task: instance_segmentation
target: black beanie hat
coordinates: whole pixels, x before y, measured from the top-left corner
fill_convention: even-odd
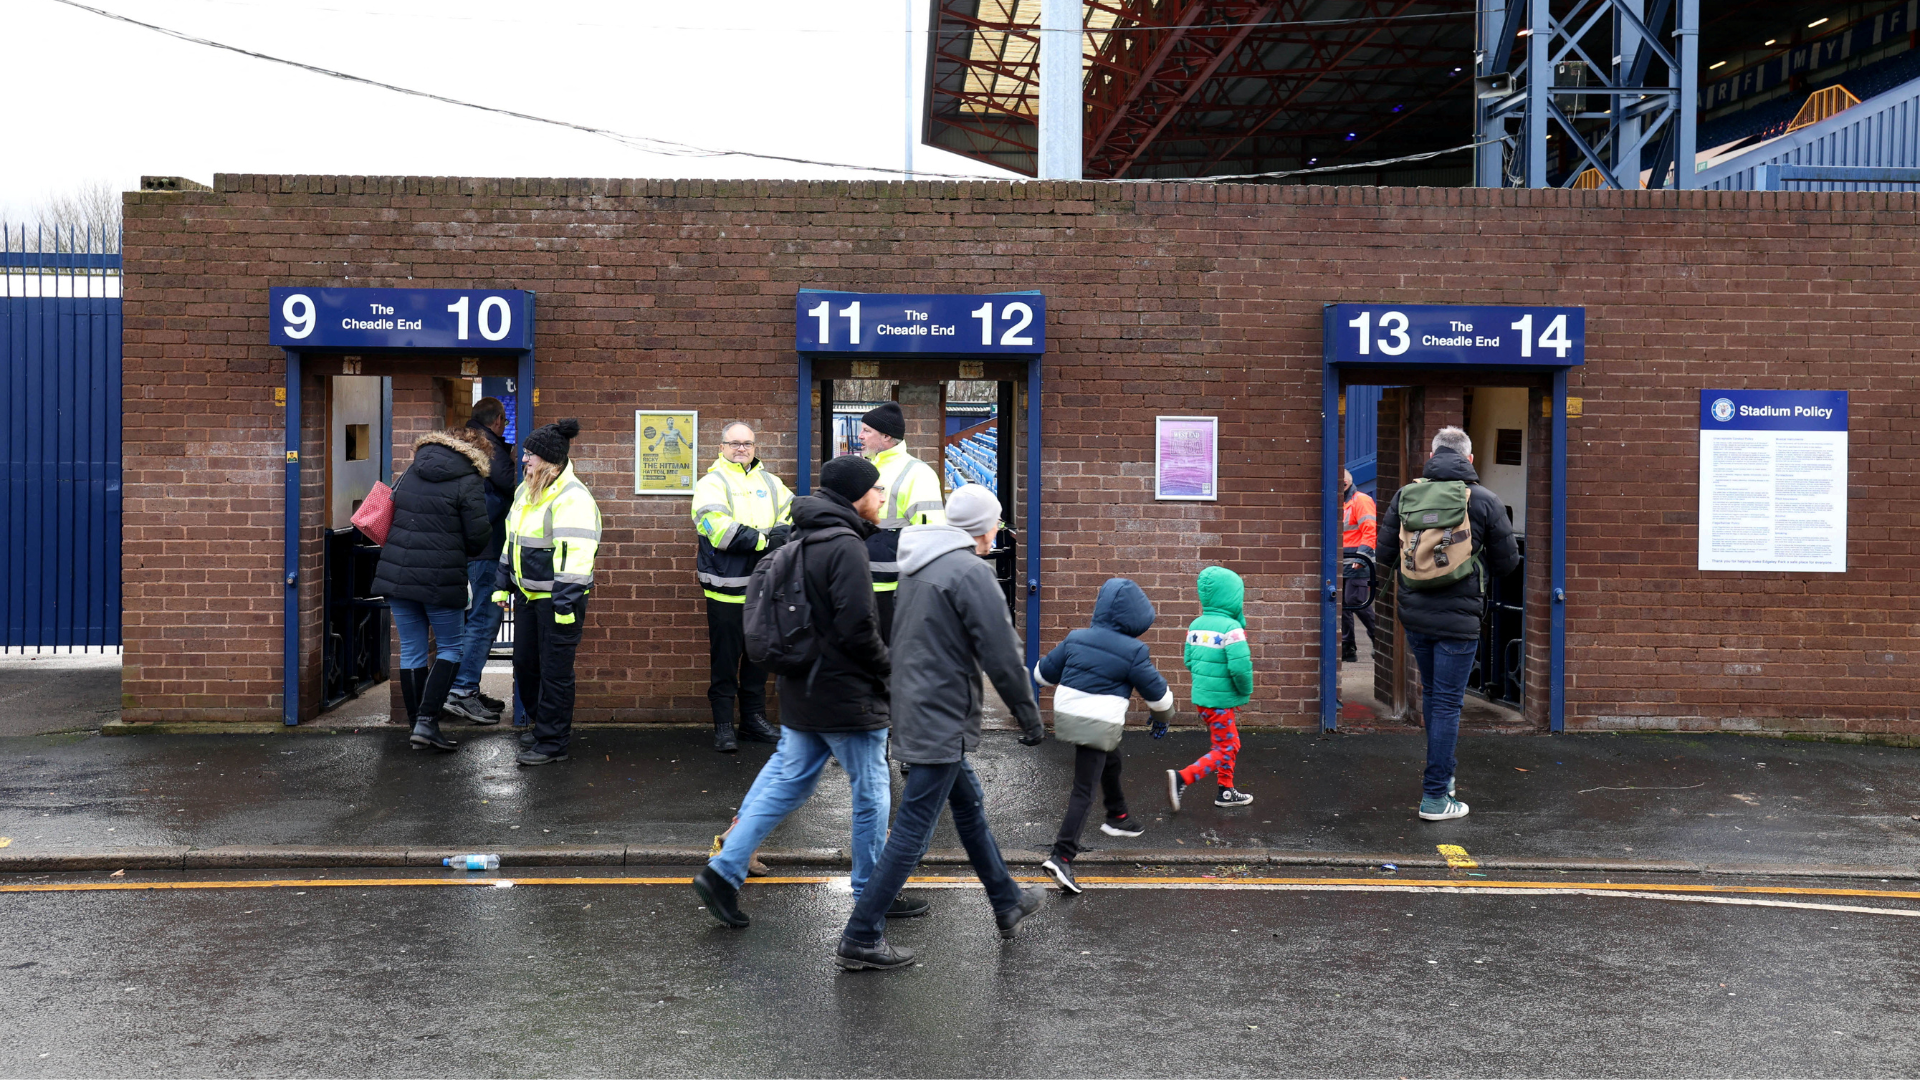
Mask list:
[[[569,418],[537,428],[523,441],[522,448],[557,466],[564,466],[568,463],[570,442],[580,431],[579,420]]]
[[[862,422],[884,435],[897,439],[904,439],[905,429],[904,417],[898,403],[888,401],[862,415]]]
[[[879,479],[879,470],[869,461],[859,455],[845,455],[834,458],[825,464],[821,471],[821,486],[842,496],[850,502],[856,502],[875,486]]]

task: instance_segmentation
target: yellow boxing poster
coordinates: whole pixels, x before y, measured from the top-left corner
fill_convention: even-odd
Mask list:
[[[694,411],[643,411],[636,411],[635,494],[661,494],[690,496],[696,478],[698,413]]]

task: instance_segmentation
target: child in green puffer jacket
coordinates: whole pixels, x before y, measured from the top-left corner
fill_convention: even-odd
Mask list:
[[[1244,625],[1244,584],[1239,575],[1221,566],[1210,566],[1199,572],[1197,584],[1203,614],[1189,626],[1183,657],[1192,677],[1192,701],[1211,732],[1211,750],[1186,768],[1167,771],[1168,793],[1172,809],[1179,811],[1186,787],[1213,772],[1220,789],[1213,803],[1219,807],[1247,806],[1253,797],[1234,787],[1234,768],[1240,746],[1237,728],[1237,708],[1249,702],[1252,689],[1252,662]]]

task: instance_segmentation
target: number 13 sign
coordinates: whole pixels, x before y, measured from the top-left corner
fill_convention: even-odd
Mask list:
[[[1584,364],[1584,309],[1563,307],[1331,304],[1325,307],[1323,326],[1325,357],[1331,363],[1422,366],[1451,364],[1568,367]]]
[[[796,297],[796,351],[811,353],[900,353],[962,355],[1003,354],[1031,355],[1044,352],[1045,300],[1038,292],[967,295],[941,294],[875,294],[800,290]]]

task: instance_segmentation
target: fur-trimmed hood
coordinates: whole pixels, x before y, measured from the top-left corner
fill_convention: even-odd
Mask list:
[[[470,462],[477,473],[484,478],[490,476],[491,462],[488,448],[478,447],[467,441],[458,433],[446,431],[433,431],[420,436],[414,443],[417,461],[422,449],[430,445],[442,446],[460,455]],[[428,479],[444,479],[435,476]]]

